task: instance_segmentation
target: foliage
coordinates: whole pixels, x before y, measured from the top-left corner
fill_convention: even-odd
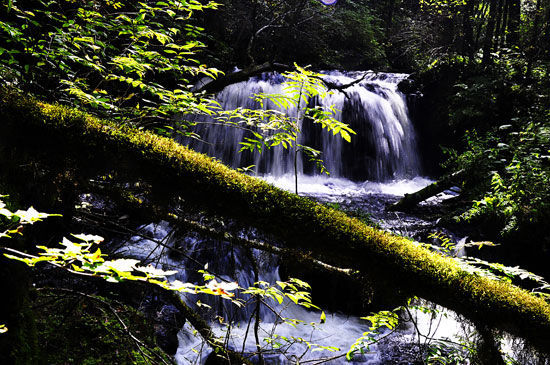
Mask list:
[[[3,199],[7,197],[6,195],[0,195],[0,240],[13,237],[15,235],[21,235],[26,225],[31,225],[49,216],[56,216],[51,214],[41,213],[37,211],[32,207],[26,210],[18,210],[14,212],[8,209]],[[5,324],[0,324],[0,335],[7,333],[8,329]],[[2,248],[1,244],[0,248]]]
[[[362,354],[369,351],[369,346],[380,341],[380,335],[384,333],[384,329],[388,329],[393,332],[397,326],[399,319],[398,313],[403,307],[399,307],[391,311],[381,311],[362,318],[371,322],[371,325],[368,331],[364,333],[361,337],[357,339],[346,354],[346,360],[351,361],[354,355],[358,353]]]
[[[292,278],[287,281],[277,281],[275,285],[262,281],[256,282],[252,287],[242,288],[235,282],[217,281],[215,276],[208,272],[208,264],[201,272],[206,285],[199,285],[173,280],[169,281],[165,278],[178,272],[176,271],[165,271],[151,266],[141,266],[139,260],[124,258],[108,260],[97,246],[104,240],[101,236],[78,234],[73,236],[77,242],[64,238],[60,244],[63,248],[54,248],[38,245],[39,255],[32,255],[7,247],[2,247],[5,257],[22,262],[31,267],[41,263],[47,263],[77,275],[102,278],[110,282],[133,281],[145,282],[159,286],[164,289],[182,293],[215,295],[230,301],[237,306],[256,305],[268,299],[280,304],[287,300],[296,305],[311,309],[320,309],[311,302],[310,286],[304,281]],[[133,360],[148,362],[152,353],[157,357],[162,356],[154,353],[132,335],[124,322],[106,299],[83,293],[69,291],[70,293],[87,298],[104,305],[115,314],[115,321],[84,315],[77,328],[94,325],[92,332],[108,331],[108,335],[101,341],[106,342],[119,342],[117,335],[112,339],[109,337],[119,331],[136,341],[138,352],[132,353]],[[1,213],[19,225],[17,229],[7,229],[3,234],[4,238],[14,234],[21,234],[23,225],[35,223],[52,215],[38,212],[32,208],[25,211],[19,210],[14,213],[5,208],[5,204],[0,200]],[[281,347],[281,341],[289,343],[284,346],[287,350],[295,343],[307,344],[308,349],[338,351],[336,348],[313,343],[298,337],[287,338],[274,334],[264,339],[269,348],[276,349]],[[295,327],[300,324],[315,326],[293,318],[283,318],[279,316],[283,322]],[[0,334],[7,331],[6,326],[0,325]],[[49,321],[58,318],[58,313],[53,313]],[[233,292],[237,290],[241,294],[237,298]],[[321,315],[322,323],[326,317],[323,311]],[[52,333],[48,333],[48,339],[55,337]],[[243,295],[248,296],[249,300],[241,299]],[[198,306],[208,306],[199,302]],[[76,353],[71,356],[81,356]],[[258,346],[260,353],[262,349]]]
[[[548,335],[547,331],[550,315],[549,306],[540,298],[507,283],[477,277],[466,272],[458,266],[454,260],[430,252],[407,239],[379,231],[341,213],[290,193],[274,188],[266,183],[234,171],[208,157],[191,151],[171,140],[129,127],[123,128],[65,107],[35,102],[19,95],[15,97],[9,94],[0,99],[0,112],[4,123],[0,124],[1,128],[23,129],[50,141],[52,134],[61,137],[69,143],[56,143],[54,149],[76,163],[92,161],[86,155],[90,149],[94,151],[94,161],[105,156],[105,150],[115,150],[136,163],[131,165],[136,174],[169,176],[173,184],[166,186],[164,192],[200,203],[205,210],[215,209],[220,215],[236,217],[249,224],[261,227],[267,233],[285,239],[289,247],[322,254],[327,259],[339,258],[339,262],[353,268],[369,269],[372,262],[378,270],[369,271],[373,279],[400,286],[407,285],[407,290],[420,292],[428,299],[437,300],[438,293],[445,292],[448,306],[466,314],[483,313],[485,320],[498,326],[503,323],[502,319],[522,318],[515,323],[507,322],[508,329],[518,324],[517,332],[535,342],[544,341]],[[43,148],[51,151],[50,147],[25,141],[25,151],[32,151],[32,147]],[[160,168],[151,173],[149,166],[156,161]],[[67,136],[79,136],[77,147]],[[10,112],[17,109],[16,118]]]
[[[314,57],[309,56],[307,62],[315,61],[316,67],[325,67],[349,69],[382,69],[387,67],[388,62],[384,45],[385,36],[381,19],[382,15],[376,12],[371,5],[360,1],[347,1],[334,9],[334,14],[323,19],[315,30],[311,32],[319,38],[318,42],[304,41],[311,50],[307,49],[310,53],[319,54]]]
[[[254,286],[242,291],[243,294],[248,294],[262,298],[269,298],[278,303],[282,304],[285,297],[291,300],[294,304],[302,306],[306,308],[312,308],[319,309],[318,307],[311,303],[311,293],[308,291],[312,288],[306,282],[292,277],[288,282],[276,281],[276,287],[267,282],[261,281],[254,283]]]
[[[491,279],[509,282],[510,283],[526,280],[524,286],[531,287],[536,286],[531,291],[535,294],[547,299],[550,299],[550,293],[547,292],[550,288],[550,284],[542,277],[519,267],[520,266],[511,267],[498,263],[493,263],[472,257],[463,257],[458,260],[465,269],[480,276],[490,277]]]
[[[414,334],[412,340],[416,340],[416,347],[418,359],[427,364],[464,364],[475,352],[475,346],[469,342],[455,343],[445,338],[436,337],[436,333],[443,317],[447,317],[448,313],[445,309],[426,302],[416,297],[408,298],[406,305],[398,307],[391,311],[381,311],[362,318],[369,321],[371,325],[368,331],[353,344],[346,355],[347,361],[352,361],[355,354],[368,352],[370,347],[396,331],[398,324],[407,322],[411,323],[414,330]],[[429,315],[429,325],[426,333],[421,332],[419,325],[421,320],[416,317],[419,312]],[[413,357],[407,360],[413,361]]]
[[[452,86],[452,93],[449,97],[449,122],[451,127],[462,133],[467,130],[475,129],[481,133],[488,131],[497,125],[510,124],[517,118],[528,119],[523,122],[533,121],[529,119],[534,117],[538,108],[544,103],[545,85],[543,74],[534,80],[527,80],[523,77],[527,67],[527,62],[517,50],[503,48],[493,54],[492,64],[489,70],[484,67],[480,60],[473,62],[459,55],[445,60],[440,60],[433,69],[439,69],[443,72],[455,72],[457,77],[455,82]]]
[[[309,160],[315,164],[322,173],[329,173],[324,166],[320,156],[321,152],[313,148],[299,143],[299,138],[304,121],[319,125],[328,132],[341,137],[347,142],[351,142],[351,135],[356,133],[345,123],[341,122],[334,118],[336,111],[333,105],[324,107],[316,106],[310,106],[315,99],[325,97],[329,92],[322,79],[323,75],[299,66],[295,65],[297,71],[287,72],[282,75],[286,78],[282,94],[265,94],[261,93],[254,96],[256,101],[260,103],[260,111],[246,109],[245,113],[264,117],[255,123],[263,133],[252,131],[253,137],[241,142],[242,146],[241,151],[245,150],[262,152],[264,148],[272,148],[280,145],[286,149],[293,149],[294,159],[294,172],[297,180],[297,156],[300,151],[307,156]],[[268,111],[270,118],[266,121],[264,109]],[[276,106],[281,112],[272,109],[271,105]],[[241,119],[236,123],[243,123]],[[296,194],[298,189],[296,181]],[[250,120],[244,120],[250,124]]]
[[[171,364],[175,363],[156,345],[154,327],[144,316],[129,305],[105,297],[69,290],[44,289],[37,292],[34,304],[36,308],[36,325],[39,338],[39,349],[44,363],[53,364],[73,363],[90,365],[111,364],[129,365],[134,364]]]
[[[441,232],[430,234],[430,237],[439,241],[439,245],[421,244],[436,252],[440,252],[447,255],[452,256],[459,266],[467,272],[477,276],[486,277],[497,281],[501,281],[527,288],[533,293],[546,299],[550,299],[550,284],[541,276],[521,268],[518,266],[513,267],[504,265],[500,263],[495,263],[486,261],[479,258],[465,256],[457,257],[456,252],[457,244]],[[464,243],[464,247],[476,247],[480,249],[485,246],[496,246],[491,242],[472,242],[468,243]]]
[[[203,65],[195,58],[195,54],[203,45],[198,39],[201,29],[191,24],[188,19],[196,12],[217,8],[218,4],[213,1],[203,4],[196,0],[182,2],[177,0],[132,2],[128,1],[97,1],[73,2],[38,1],[31,6],[28,2],[17,0],[3,3],[0,9],[3,19],[0,25],[0,78],[5,83],[46,98],[93,109],[97,113],[114,119],[144,123],[171,118],[174,114],[192,110],[196,112],[203,110],[208,102],[192,94],[189,87],[190,77],[201,75],[215,76],[219,72]]]
[[[0,199],[0,214],[7,218],[9,223],[7,225],[12,228],[5,229],[3,232],[0,232],[0,238],[11,238],[15,234],[21,234],[24,225],[32,224],[45,218],[49,216],[56,216],[55,214],[51,214],[43,213],[37,211],[32,207],[31,207],[25,211],[21,210],[17,210],[16,212],[12,212],[7,209],[5,203]]]
[[[452,242],[451,238],[441,232],[436,232],[428,235],[428,238],[433,239],[439,244],[437,245],[427,245],[436,251],[440,251],[444,254],[452,255],[454,250],[455,250],[456,246],[454,242]]]
[[[424,0],[413,3],[402,2],[403,7],[393,15],[392,29],[390,40],[395,49],[390,54],[391,58],[406,55],[406,61],[415,68],[424,68],[436,61],[441,61],[454,56],[461,56],[467,64],[482,64],[484,70],[492,67],[494,62],[499,62],[501,52],[516,53],[525,63],[525,68],[521,71],[530,74],[535,64],[548,62],[548,33],[550,29],[550,21],[547,2],[541,1],[527,1],[511,0],[504,2],[497,2],[489,0]]]
[[[484,221],[496,225],[502,236],[514,234],[523,229],[531,229],[547,221],[550,214],[550,170],[548,163],[550,156],[550,130],[545,123],[531,123],[525,126],[514,127],[510,125],[503,125],[498,130],[483,137],[472,134],[468,141],[469,148],[462,154],[453,156],[453,161],[458,168],[462,168],[469,172],[467,184],[474,184],[481,193],[481,198],[474,201],[472,207],[460,216],[460,219],[468,221]]]
[[[297,144],[298,137],[302,127],[302,122],[310,120],[335,135],[339,135],[347,142],[351,142],[351,134],[356,134],[348,125],[334,118],[335,110],[333,105],[323,108],[316,106],[311,107],[310,102],[316,98],[323,98],[329,93],[322,79],[323,75],[295,65],[296,71],[284,73],[285,81],[282,94],[258,94],[254,96],[261,108],[270,110],[269,106],[274,105],[285,114],[275,112],[273,116],[279,116],[280,120],[271,120],[267,123],[259,125],[263,131],[273,131],[267,135],[256,134],[246,142],[241,143],[244,147],[240,150],[262,151],[263,147],[271,148],[280,145],[286,148],[293,147],[296,142],[296,148],[303,149],[306,154],[313,154],[312,157],[317,157],[313,149]]]
[[[448,156],[443,166],[454,171],[463,170],[463,197],[473,202],[470,207],[457,214],[459,220],[483,226],[485,235],[494,240],[530,242],[545,241],[544,222],[550,214],[548,185],[549,173],[548,159],[550,148],[548,132],[550,119],[547,108],[550,97],[550,87],[547,76],[548,69],[542,61],[535,66],[517,49],[503,47],[492,53],[490,66],[484,65],[481,59],[474,61],[456,57],[452,60],[439,60],[428,73],[439,75],[439,79],[452,73],[448,97],[439,100],[448,121],[448,128],[442,134],[443,144],[452,147],[444,149]],[[457,143],[462,138],[463,144]]]
[[[447,343],[443,341],[436,341],[435,343],[430,345],[428,351],[426,358],[426,363],[432,365],[438,364],[445,365],[458,365],[466,363],[468,359],[473,357],[471,353],[468,357],[464,355],[464,350],[469,347],[452,344]]]
[[[145,282],[159,286],[164,289],[184,293],[196,294],[200,293],[217,296],[230,300],[235,304],[241,306],[247,304],[240,299],[234,299],[233,291],[240,289],[241,293],[263,298],[269,298],[281,304],[284,298],[290,299],[294,304],[309,308],[319,308],[311,303],[310,285],[298,279],[290,279],[286,282],[278,281],[275,286],[263,281],[255,283],[253,287],[243,289],[236,283],[226,282],[218,282],[215,276],[209,273],[206,266],[204,270],[200,270],[206,283],[205,285],[197,285],[190,283],[183,283],[177,280],[168,281],[165,277],[177,274],[176,270],[166,271],[156,268],[151,265],[141,267],[140,260],[125,258],[106,260],[106,255],[102,253],[100,248],[95,247],[103,241],[103,237],[83,234],[77,234],[72,236],[81,242],[74,242],[66,238],[59,244],[64,248],[52,248],[44,246],[36,246],[41,251],[36,255],[31,255],[9,248],[2,248],[9,253],[3,255],[11,259],[20,261],[31,267],[43,262],[62,268],[74,274],[97,277],[104,279],[109,282],[134,281]],[[14,214],[21,218],[20,223],[36,222],[50,215],[43,213],[39,213],[30,208],[35,212],[30,219],[27,212],[20,211]],[[41,218],[36,218],[39,214]]]
[[[336,347],[332,346],[328,346],[310,342],[303,338],[291,336],[289,337],[278,335],[274,335],[271,337],[263,339],[270,347],[272,349],[281,349],[283,352],[290,347],[295,344],[305,344],[309,350],[313,352],[326,350],[324,351],[336,352],[341,350]]]
[[[166,289],[188,292],[195,292],[192,285],[187,285],[177,281],[169,283],[166,279],[166,275],[173,275],[176,271],[163,271],[150,266],[139,266],[138,260],[124,258],[111,260],[106,260],[99,247],[94,251],[93,247],[103,241],[103,237],[82,234],[72,235],[81,242],[74,242],[66,238],[59,244],[64,248],[52,248],[44,246],[36,246],[40,251],[37,256],[23,253],[9,248],[4,249],[14,254],[3,254],[8,258],[20,261],[32,267],[41,262],[46,262],[55,266],[64,268],[73,273],[82,275],[99,277],[111,282],[119,282],[124,280],[148,282],[159,285]],[[215,293],[211,290],[210,294]]]
[[[308,352],[325,351],[336,352],[341,350],[333,346],[314,343],[305,338],[294,336],[285,336],[277,334],[276,327],[284,324],[295,328],[302,327],[307,327],[314,331],[326,321],[326,314],[321,311],[320,323],[311,322],[309,323],[298,318],[290,318],[282,316],[285,310],[289,306],[295,305],[314,310],[321,309],[311,302],[310,284],[296,278],[291,278],[286,281],[277,281],[273,284],[263,281],[259,281],[247,288],[239,288],[235,285],[232,289],[239,289],[238,299],[231,294],[231,301],[243,310],[246,305],[254,308],[250,319],[248,323],[246,333],[242,341],[244,347],[251,324],[251,320],[254,319],[254,334],[256,341],[256,354],[261,357],[263,353],[275,352],[285,357],[295,345],[305,345],[307,349],[301,356],[305,356]],[[264,307],[274,313],[278,319],[271,330],[266,331],[260,343],[259,327],[261,319],[259,315],[260,307]],[[231,335],[232,327],[238,325],[229,319],[218,316],[220,323],[226,327],[226,336]],[[210,280],[214,277],[206,270],[201,270],[205,280]],[[201,302],[201,306],[209,306]]]
[[[216,16],[204,19],[205,32],[209,35],[207,43],[216,52],[210,52],[209,56],[212,64],[227,71],[235,66],[245,67],[253,61],[257,64],[268,62],[310,64],[317,69],[331,68],[366,69],[387,65],[383,42],[384,35],[379,13],[372,10],[372,4],[364,0],[339,2],[336,6],[324,6],[320,1],[294,0],[279,1],[227,0]]]
[[[70,104],[94,108],[95,112],[119,120],[138,122],[142,126],[157,120],[162,122],[180,113],[212,113],[216,105],[189,92],[189,78],[202,74],[213,76],[219,73],[195,60],[193,54],[201,45],[196,37],[200,29],[190,26],[187,21],[192,12],[218,6],[212,2],[204,6],[197,2],[98,2],[41,2],[34,8],[25,8],[26,2],[9,0],[2,8],[0,48],[0,80],[7,84]],[[547,308],[520,292],[492,282],[472,280],[473,274],[443,259],[428,254],[397,238],[384,236],[359,224],[355,220],[269,190],[266,186],[239,177],[206,159],[188,154],[170,143],[151,136],[92,123],[92,127],[86,130],[90,135],[108,136],[107,144],[124,145],[152,160],[165,162],[198,186],[221,187],[221,194],[230,193],[233,202],[244,196],[248,199],[244,215],[254,216],[255,222],[265,223],[275,209],[289,211],[289,219],[277,221],[281,230],[287,230],[290,224],[320,224],[336,231],[325,239],[331,243],[349,241],[351,250],[365,243],[384,262],[390,261],[397,267],[416,273],[424,269],[429,283],[459,284],[474,297],[490,297],[489,308],[504,306],[524,305],[536,321],[547,318]],[[541,151],[531,152],[540,146],[539,134],[547,136],[548,130],[544,122],[527,120],[508,129],[521,136],[504,140],[499,137],[492,142],[480,142],[475,157],[483,165],[479,175],[489,188],[480,195],[465,219],[496,219],[506,235],[524,224],[540,224],[548,219],[547,139]],[[219,283],[213,278],[205,285],[191,288],[182,283],[168,282],[163,276],[169,273],[145,267],[130,259],[107,260],[96,246],[100,239],[96,237],[78,235],[79,242],[63,239],[62,248],[41,247],[40,256],[30,256],[18,251],[10,256],[31,265],[44,261],[87,275],[99,276],[109,280],[145,281],[165,287],[217,295],[232,300],[233,283]],[[288,118],[273,112],[232,111],[219,115],[221,119],[239,118],[254,127],[265,122],[266,135],[258,133],[248,143],[249,148],[257,150],[266,146],[285,145],[306,153],[316,162],[320,161],[318,151],[298,144],[301,121],[311,118],[344,139],[349,139],[351,131],[331,121],[331,111],[310,108],[303,81],[294,80],[299,86],[298,98],[285,108],[297,108],[297,116]],[[430,31],[447,23],[443,18],[470,19],[461,12],[470,2],[455,1],[430,3],[423,1],[421,11],[439,16],[436,28],[425,17],[413,25],[409,34],[415,36],[415,45],[421,44],[430,33],[442,36],[424,47],[415,48],[415,56],[430,51],[425,64],[458,50],[459,41],[449,48],[440,46],[446,34]],[[270,287],[258,282],[250,293],[257,298],[270,298],[278,302],[283,296],[298,304],[309,305],[308,297],[300,287]],[[19,227],[44,218],[33,210],[10,213],[1,206],[2,215],[13,220],[14,226],[0,234],[4,239],[22,232]],[[495,12],[494,5],[487,11],[485,2],[478,3],[479,31],[487,43],[499,43],[499,35],[493,38],[491,26],[485,23]],[[545,78],[546,70],[533,62],[538,44],[524,50],[528,59],[516,68],[529,77],[538,74]],[[457,89],[473,91],[467,95],[483,107],[484,99],[472,96],[486,95],[492,104],[497,83],[492,88],[457,85]],[[367,22],[378,17],[365,12],[361,14],[351,13],[342,24]],[[379,29],[378,25],[364,28],[366,38],[379,51],[379,44],[371,33]],[[48,116],[66,116],[67,111],[41,104]],[[456,154],[457,159],[472,171],[477,171],[469,156]],[[369,317],[374,326],[389,326],[390,320]],[[526,23],[537,32],[537,9]],[[270,4],[275,19],[280,18],[276,5],[286,2],[261,2]],[[506,302],[510,291],[519,295],[518,304]],[[85,140],[82,148],[95,151],[98,146]],[[498,60],[488,45],[483,55]],[[510,276],[510,272],[492,264],[490,268]],[[78,131],[81,125],[59,123],[59,129],[68,125]],[[281,106],[290,102],[279,95]],[[261,54],[265,49],[265,42],[257,48]],[[286,27],[293,33],[302,27]],[[462,120],[479,109],[472,108]],[[88,123],[90,119],[86,117],[77,121]],[[300,209],[289,210],[296,202]],[[482,53],[475,53],[476,63]],[[320,246],[328,246],[321,239]],[[488,162],[481,157],[489,155]]]
[[[70,272],[81,275],[99,277],[111,282],[119,282],[125,280],[149,282],[170,290],[195,293],[201,289],[209,294],[220,295],[207,287],[196,287],[191,284],[185,284],[177,281],[167,282],[166,276],[173,275],[175,271],[163,271],[150,266],[138,266],[139,260],[121,258],[123,259],[106,260],[100,248],[94,249],[96,245],[103,241],[103,237],[84,234],[77,234],[72,236],[77,239],[76,243],[64,237],[60,245],[64,248],[52,248],[44,246],[36,246],[39,251],[38,255],[32,255],[7,247],[1,247],[5,251],[10,253],[3,253],[6,258],[20,261],[31,267],[35,266],[37,263],[46,262],[57,267],[63,268]],[[33,224],[55,214],[50,214],[38,212],[32,207],[25,211],[21,210],[13,212],[5,208],[5,204],[0,199],[0,213],[11,221],[8,225],[18,227],[6,229],[0,236],[10,238],[15,234],[21,235],[25,224]]]

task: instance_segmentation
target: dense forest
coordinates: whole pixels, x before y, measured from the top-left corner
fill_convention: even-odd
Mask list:
[[[550,215],[550,2],[543,0],[142,0],[4,0],[0,5],[0,285],[0,364],[550,364],[550,235],[546,229]]]

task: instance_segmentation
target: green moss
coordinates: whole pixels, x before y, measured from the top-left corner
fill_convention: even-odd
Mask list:
[[[156,346],[154,338],[153,327],[143,316],[130,307],[100,297],[96,300],[65,292],[59,293],[53,291],[40,293],[35,302],[37,317],[37,327],[40,340],[39,347],[41,354],[41,361],[32,363],[51,364],[85,364],[90,365],[113,364],[144,364],[149,363],[142,353],[155,357],[151,351],[165,359],[169,358]],[[119,320],[113,314],[113,309],[128,328],[131,333],[148,347],[139,349]]]
[[[101,120],[67,107],[41,103],[5,92],[0,103],[1,128],[15,135],[26,136],[24,147],[38,152],[46,150],[59,156],[69,156],[79,165],[91,170],[98,169],[114,157],[126,163],[114,167],[120,171],[127,169],[157,185],[169,195],[178,195],[216,214],[229,216],[273,234],[284,241],[290,247],[306,251],[330,264],[354,268],[367,272],[372,278],[400,288],[405,292],[423,297],[448,307],[472,319],[519,335],[532,341],[542,349],[550,347],[550,306],[543,300],[507,283],[498,282],[473,275],[460,268],[454,260],[431,252],[407,239],[382,232],[340,212],[275,188],[260,180],[241,174],[206,156],[192,151],[172,140],[143,131]],[[29,130],[41,138],[29,138]]]

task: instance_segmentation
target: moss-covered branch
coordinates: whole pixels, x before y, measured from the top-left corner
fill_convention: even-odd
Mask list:
[[[510,332],[527,339],[541,350],[550,349],[550,306],[543,300],[508,283],[496,281],[474,275],[464,270],[452,259],[431,252],[407,239],[380,231],[342,213],[289,193],[279,190],[260,180],[241,174],[206,156],[193,152],[171,140],[149,133],[99,120],[78,111],[60,106],[40,103],[18,95],[4,92],[0,97],[0,136],[4,145],[34,153],[37,159],[47,159],[61,164],[69,161],[78,167],[81,174],[103,171],[106,165],[138,174],[169,196],[179,195],[187,202],[201,206],[207,211],[237,219],[274,235],[283,241],[287,247],[302,250],[330,265],[353,268],[367,273],[374,279],[399,289],[408,294],[415,294],[452,309],[475,321]]]
[[[419,203],[448,189],[457,184],[464,176],[464,170],[460,170],[458,171],[443,177],[439,180],[427,186],[416,192],[409,194],[405,194],[403,198],[396,203],[388,207],[388,210],[393,211],[399,210],[404,211],[413,207]]]

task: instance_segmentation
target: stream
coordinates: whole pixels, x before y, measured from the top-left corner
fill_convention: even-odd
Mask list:
[[[326,315],[326,323],[320,324],[321,311],[308,309],[295,305],[287,300],[281,304],[269,299],[270,309],[262,305],[259,335],[267,364],[318,364],[322,363],[339,364],[406,364],[421,363],[420,350],[425,348],[427,339],[418,339],[417,330],[428,337],[432,343],[436,339],[449,339],[456,342],[472,329],[468,326],[463,326],[453,313],[425,302],[421,305],[430,309],[410,309],[415,323],[404,313],[400,314],[409,319],[398,326],[395,333],[383,328],[375,338],[381,338],[380,342],[371,344],[362,355],[359,351],[350,362],[346,361],[345,354],[355,342],[369,330],[370,322],[345,313],[324,311]],[[208,263],[208,270],[231,282],[236,281],[243,288],[253,285],[255,280],[251,262],[243,248],[194,234],[183,237],[177,237],[168,223],[162,222],[141,227],[141,232],[185,251],[189,257],[183,258],[170,252],[153,241],[140,237],[135,237],[117,253],[154,263],[165,270],[179,269],[173,279],[201,284],[203,278],[195,271],[201,268],[194,262]],[[304,175],[299,177],[299,188],[302,194],[320,202],[338,204],[341,209],[367,211],[371,219],[382,227],[400,234],[407,233],[411,236],[423,236],[438,224],[401,213],[388,213],[384,211],[385,205],[394,202],[405,193],[410,193],[430,183],[430,179],[418,177],[414,179],[383,183],[357,183],[346,179]],[[207,295],[185,295],[186,303],[207,318],[219,318],[211,322],[211,326],[218,336],[225,338],[230,349],[253,354],[256,350],[256,342],[249,325],[250,318],[254,315],[254,305],[239,308],[226,300]],[[185,324],[179,335],[179,345],[176,355],[177,364],[205,364],[211,351],[189,324]],[[280,261],[275,255],[253,250],[253,254],[259,267],[259,280],[273,284],[284,279],[279,275]],[[263,176],[265,180],[278,187],[290,190],[294,189],[294,175],[278,176]],[[293,318],[302,321],[296,325],[283,324],[280,318]],[[243,232],[242,236],[251,237],[255,232]],[[267,342],[269,338],[275,339],[274,347]],[[244,301],[250,296],[241,296]],[[330,351],[322,346],[331,346]]]
[[[298,193],[320,202],[349,212],[360,212],[382,229],[420,241],[425,242],[430,233],[442,232],[459,246],[467,240],[439,226],[439,220],[423,218],[399,212],[388,212],[384,209],[405,194],[415,192],[433,181],[422,176],[422,162],[418,152],[417,137],[413,124],[409,117],[405,95],[398,91],[398,84],[408,75],[365,72],[348,73],[333,71],[328,73],[331,82],[343,85],[362,77],[363,81],[347,88],[345,93],[336,92],[316,102],[319,106],[334,105],[337,111],[335,117],[348,123],[357,133],[349,144],[319,128],[303,125],[298,142],[312,145],[324,153],[322,157],[331,175],[321,175],[298,156]],[[369,344],[353,355],[350,363],[344,358],[350,347],[369,330],[370,322],[338,310],[334,312],[324,311],[327,321],[321,321],[321,311],[308,309],[295,305],[287,299],[280,303],[270,299],[260,306],[259,327],[254,332],[255,305],[237,307],[229,301],[209,295],[184,295],[186,303],[208,319],[212,328],[228,347],[245,355],[250,354],[252,362],[258,362],[256,336],[266,364],[407,364],[424,363],[427,347],[438,343],[442,355],[460,357],[464,355],[464,349],[455,344],[469,337],[473,330],[453,313],[420,300],[407,312],[399,311],[403,319],[394,331],[382,327]],[[141,236],[134,237],[118,253],[147,261],[167,270],[178,269],[173,279],[201,284],[205,281],[197,271],[204,268],[197,264],[208,264],[207,271],[217,274],[217,280],[238,283],[241,288],[251,287],[255,281],[254,265],[258,268],[258,279],[272,285],[287,278],[280,278],[281,261],[275,255],[255,250],[247,250],[227,242],[217,241],[194,233],[178,234],[164,221],[140,227],[143,233],[183,251],[185,255],[177,254]],[[239,142],[248,135],[242,130],[211,125],[201,116],[196,132],[209,143],[189,142],[190,147],[219,159],[235,168],[253,165],[253,173],[275,186],[290,191],[294,190],[293,157],[282,148],[274,148],[259,156],[239,152]],[[266,74],[227,87],[216,97],[224,109],[260,107],[250,97],[256,93],[281,93],[284,89],[284,78],[277,74]],[[179,345],[175,358],[178,364],[208,364],[212,362],[211,350],[187,322],[178,335]],[[457,195],[455,191],[447,191],[421,204],[435,206],[445,199]],[[256,239],[259,233],[249,228],[238,233],[242,238]],[[283,318],[293,318],[300,321],[290,325]],[[244,301],[251,300],[250,296],[237,294]]]

